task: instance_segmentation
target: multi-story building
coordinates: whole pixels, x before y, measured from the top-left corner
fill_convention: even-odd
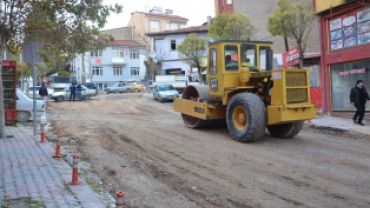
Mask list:
[[[364,80],[364,86],[370,90],[370,0],[358,1],[328,0],[314,0],[314,8],[317,15],[320,19],[320,38],[317,42],[321,43],[321,62],[320,69],[322,74],[323,94],[323,109],[325,113],[330,113],[333,115],[348,117],[352,117],[356,109],[351,104],[349,98],[351,88],[356,86],[356,80]]]
[[[137,11],[133,13],[131,18],[127,26],[129,27],[133,27],[134,39],[139,42],[146,45],[151,45],[149,44],[153,42],[150,42],[145,41],[145,34],[148,33],[158,32],[168,30],[175,30],[185,28],[189,19],[175,15],[172,15],[172,10],[166,10],[166,13],[159,11],[158,13],[155,9],[147,13],[145,12],[139,12]]]
[[[215,10],[216,14],[223,13],[233,13],[240,12],[244,14],[249,18],[251,22],[258,30],[255,36],[250,39],[255,40],[274,41],[274,53],[279,54],[286,52],[285,44],[284,39],[280,36],[273,36],[268,30],[267,26],[268,16],[273,14],[274,10],[278,9],[277,0],[215,0]],[[320,51],[320,47],[319,36],[319,28],[318,23],[319,22],[315,21],[312,27],[311,35],[311,39],[309,43],[307,48],[306,53],[317,53]],[[297,46],[296,42],[291,39],[288,41],[290,49]],[[313,0],[303,0],[311,4]]]
[[[110,45],[101,51],[91,51],[89,57],[90,55],[90,63],[89,61],[90,69],[89,74],[87,77],[88,81],[96,84],[100,92],[104,92],[105,88],[110,86],[119,81],[135,81],[139,83],[146,84],[146,82],[142,82],[145,78],[145,71],[146,69],[144,64],[145,58],[145,46],[135,41],[127,40],[116,40],[115,42],[108,44]]]
[[[187,74],[191,72],[194,72],[199,69],[193,69],[195,66],[191,66],[185,62],[181,61],[177,48],[179,44],[180,44],[186,39],[187,35],[193,33],[197,33],[199,38],[206,38],[210,40],[212,39],[207,35],[209,26],[205,25],[206,26],[190,27],[181,29],[173,30],[168,30],[160,32],[154,32],[145,34],[154,39],[154,48],[157,55],[156,58],[160,60],[162,64],[162,69],[160,74],[165,75]]]
[[[101,34],[107,35],[111,35],[115,40],[133,40],[133,29],[130,25],[130,27],[124,27],[111,29],[103,30],[102,29]]]

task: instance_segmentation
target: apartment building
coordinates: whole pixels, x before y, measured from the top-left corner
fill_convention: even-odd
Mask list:
[[[183,17],[178,16],[173,14],[172,10],[166,10],[166,12],[159,11],[154,9],[149,12],[141,12],[137,11],[133,13],[131,18],[127,26],[128,27],[133,27],[134,40],[146,45],[150,45],[145,40],[145,34],[148,33],[158,32],[168,30],[175,30],[180,29],[188,27],[187,26],[188,19]]]
[[[154,39],[154,46],[157,57],[162,63],[161,75],[176,75],[187,74],[197,72],[198,69],[181,60],[177,49],[179,44],[180,44],[186,39],[189,34],[194,33],[198,34],[198,38],[205,38],[211,41],[211,39],[207,34],[209,29],[208,25],[204,25],[196,27],[190,27],[181,29],[173,30],[168,30],[160,32],[154,32],[145,34]],[[205,62],[205,68],[206,66],[206,60]]]
[[[90,81],[96,84],[100,92],[104,92],[105,88],[111,86],[118,81],[135,81],[138,83],[144,84],[146,83],[141,81],[145,80],[145,71],[146,69],[144,64],[145,56],[145,46],[135,41],[127,40],[116,40],[115,42],[108,44],[110,45],[101,51],[90,51],[90,64],[91,68]]]
[[[273,14],[274,10],[279,8],[277,4],[278,0],[231,0],[215,0],[215,14],[224,13],[233,13],[240,12],[244,14],[249,18],[251,22],[258,30],[256,34],[252,39],[253,40],[274,41],[274,53],[279,54],[286,52],[284,40],[281,36],[272,36],[268,30],[266,25],[268,20],[268,16]],[[315,21],[312,28],[311,35],[311,39],[308,46],[306,53],[318,53],[320,50],[319,32],[319,28],[318,21]],[[290,38],[289,43],[290,50],[291,49],[297,46],[296,42]],[[312,4],[312,0],[303,0],[311,4]]]

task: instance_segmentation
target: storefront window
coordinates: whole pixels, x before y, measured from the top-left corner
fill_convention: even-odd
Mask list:
[[[363,80],[365,88],[370,92],[370,60],[366,61],[354,62],[344,64],[336,65],[331,66],[331,95],[332,111],[353,111],[356,109],[351,104],[349,98],[351,88],[356,86],[357,80]],[[366,108],[369,109],[368,103]]]

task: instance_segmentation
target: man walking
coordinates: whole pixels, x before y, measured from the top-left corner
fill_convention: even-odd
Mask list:
[[[73,95],[73,103],[75,100],[75,94],[76,88],[73,82],[70,87],[70,97],[69,102],[71,102],[72,101],[72,97]]]
[[[350,101],[352,105],[356,107],[357,111],[353,118],[353,122],[358,124],[364,126],[364,123],[362,122],[365,112],[365,107],[366,101],[369,101],[370,104],[370,99],[369,95],[366,90],[364,86],[363,88],[363,82],[362,80],[358,80],[357,82],[357,86],[351,89],[350,96]],[[358,122],[357,120],[358,117]]]
[[[44,102],[44,105],[46,105],[46,101],[48,96],[48,91],[46,87],[45,83],[42,83],[42,85],[39,90],[39,94],[42,98]]]

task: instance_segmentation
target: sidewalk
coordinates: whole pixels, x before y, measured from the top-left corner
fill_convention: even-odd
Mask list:
[[[23,199],[29,197],[33,200],[43,202],[47,208],[57,207],[60,208],[75,208],[79,207],[90,208],[103,208],[107,206],[99,200],[98,195],[92,191],[88,185],[80,178],[83,184],[75,186],[71,186],[67,184],[72,178],[72,168],[62,159],[53,159],[54,149],[50,143],[39,143],[40,135],[33,137],[33,132],[23,127],[6,127],[7,134],[12,134],[14,138],[0,139],[0,195],[2,200],[15,199]]]
[[[311,120],[311,124],[310,124],[306,122],[309,126],[310,125],[321,127],[328,127],[332,128],[346,131],[350,131],[368,135],[370,135],[370,127],[369,129],[370,124],[368,121],[367,125],[365,120],[364,123],[366,124],[365,126],[361,126],[357,124],[354,124],[352,120],[350,119],[337,117],[333,117],[329,115],[320,115],[315,119]]]

